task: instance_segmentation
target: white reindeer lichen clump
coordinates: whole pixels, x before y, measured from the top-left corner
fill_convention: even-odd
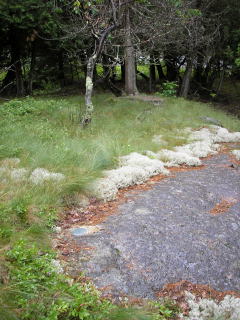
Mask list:
[[[126,166],[131,166],[143,168],[145,170],[148,177],[156,175],[161,173],[164,174],[168,175],[169,171],[168,170],[164,168],[164,164],[162,161],[155,159],[151,159],[148,157],[135,152],[132,153],[126,156],[120,157],[119,161],[121,165]]]
[[[98,179],[94,184],[92,188],[97,197],[106,201],[115,199],[118,191],[118,189],[126,187],[133,185],[140,184],[144,183],[147,179],[153,176],[161,173],[166,175],[170,173],[169,172],[161,161],[155,159],[151,159],[146,156],[142,155],[138,153],[132,153],[126,156],[120,157],[119,162],[121,167],[113,170],[109,170],[104,172],[104,178]]]
[[[164,164],[168,167],[171,167],[180,165],[185,164],[189,166],[197,166],[201,165],[201,162],[199,158],[190,155],[186,152],[173,151],[165,149],[157,153],[157,157],[163,161],[163,160],[167,162]]]
[[[236,158],[238,160],[240,160],[240,150],[233,150],[232,153]]]
[[[215,142],[236,142],[240,141],[240,132],[235,132],[231,133],[225,128],[218,128],[216,134]]]
[[[240,320],[240,299],[232,296],[226,296],[219,304],[213,300],[205,299],[201,299],[197,300],[195,296],[189,292],[186,292],[187,302],[190,308],[189,315],[185,316],[181,315],[181,319],[188,320]]]
[[[104,171],[104,177],[95,181],[92,188],[97,197],[106,201],[115,199],[118,189],[136,184],[140,184],[144,182],[149,178],[153,176],[161,173],[165,175],[169,174],[168,170],[164,167],[172,167],[184,164],[190,166],[198,166],[202,164],[200,158],[217,153],[220,147],[221,146],[215,142],[235,142],[240,141],[240,132],[230,133],[227,129],[217,126],[212,126],[209,128],[203,128],[197,131],[194,131],[190,128],[186,128],[178,133],[184,135],[189,134],[189,143],[185,145],[175,147],[173,150],[163,149],[156,153],[149,151],[145,151],[145,155],[140,154],[135,152],[119,158],[119,168],[112,170]],[[164,141],[161,135],[155,135],[152,141],[156,143],[164,145]],[[240,157],[237,149],[233,153],[236,157]]]
[[[11,179],[17,181],[19,181],[26,180],[28,176],[29,170],[28,170],[24,168],[17,168],[19,169],[15,169],[11,170],[10,175]]]
[[[38,185],[42,184],[47,181],[54,181],[59,182],[64,179],[65,176],[63,174],[59,173],[50,172],[47,170],[43,168],[36,168],[31,174],[29,180],[34,184]]]

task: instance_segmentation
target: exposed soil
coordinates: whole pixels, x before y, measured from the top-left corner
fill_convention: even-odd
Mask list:
[[[60,258],[66,261],[66,271],[77,279],[82,271],[107,295],[112,297],[127,296],[142,298],[171,297],[184,307],[184,291],[188,290],[200,297],[211,297],[218,300],[223,299],[226,294],[234,294],[239,296],[240,286],[240,178],[239,162],[226,149],[216,156],[203,159],[203,166],[196,168],[179,167],[171,169],[172,174],[168,177],[161,175],[152,178],[145,184],[121,190],[116,201],[101,203],[93,199],[87,209],[72,209],[67,211],[65,220],[61,222],[62,232],[55,241],[55,246],[59,251]],[[72,237],[71,229],[82,225],[98,225],[95,233],[78,237]]]

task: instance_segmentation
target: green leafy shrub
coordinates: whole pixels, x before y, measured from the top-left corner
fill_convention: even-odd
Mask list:
[[[19,201],[14,204],[11,209],[13,213],[15,213],[19,218],[22,222],[26,221],[28,212],[28,208],[27,207],[23,199],[23,201]]]
[[[100,298],[99,292],[89,283],[82,284],[78,283],[72,283],[70,279],[63,275],[57,273],[52,262],[56,255],[50,250],[43,252],[34,245],[28,245],[26,241],[20,240],[14,246],[6,255],[8,262],[9,274],[11,297],[15,303],[15,307],[19,312],[19,319],[30,320],[53,320],[62,319],[66,320],[85,319],[106,319],[108,314],[115,308],[109,301]]]
[[[176,95],[177,90],[178,86],[179,85],[175,82],[166,82],[162,84],[162,90],[161,94],[164,96],[169,97],[175,97]]]

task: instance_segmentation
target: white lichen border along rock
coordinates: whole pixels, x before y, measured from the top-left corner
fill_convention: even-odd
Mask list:
[[[152,176],[160,174],[168,175],[169,171],[164,167],[172,167],[184,164],[190,166],[198,166],[202,164],[200,158],[215,154],[216,154],[221,146],[215,142],[240,142],[240,132],[230,133],[227,129],[213,125],[208,128],[203,128],[197,131],[193,131],[189,128],[182,129],[184,134],[189,133],[189,143],[185,145],[176,147],[173,150],[163,149],[156,153],[147,150],[144,155],[135,152],[119,158],[119,168],[110,170],[104,172],[104,177],[95,181],[91,187],[91,189],[99,199],[106,201],[110,201],[115,199],[119,189],[133,185],[143,183]],[[240,153],[236,150],[232,153],[238,158]],[[162,136],[154,136],[159,137],[162,139]]]
[[[225,320],[229,319],[230,320],[240,320],[240,299],[232,296],[227,295],[220,303],[217,303],[213,300],[205,299],[201,299],[197,300],[195,296],[189,292],[185,292],[185,293],[190,310],[188,316],[180,315],[181,319],[188,320],[208,320],[213,319]]]

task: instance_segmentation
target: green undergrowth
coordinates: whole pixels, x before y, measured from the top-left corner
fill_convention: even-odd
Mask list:
[[[221,122],[223,126],[233,131],[240,130],[240,121],[233,117],[208,105],[176,98],[166,98],[161,106],[155,106],[145,102],[116,98],[105,93],[94,97],[95,112],[92,123],[88,128],[82,129],[80,125],[81,114],[84,112],[83,97],[76,96],[65,98],[35,98],[15,99],[0,106],[0,167],[4,166],[3,161],[7,158],[20,158],[20,164],[11,164],[12,168],[26,168],[30,172],[37,168],[44,168],[50,171],[64,174],[65,179],[58,183],[45,183],[37,186],[27,181],[1,178],[0,183],[0,244],[1,260],[0,279],[1,285],[0,302],[5,312],[1,319],[43,319],[47,320],[88,319],[108,319],[114,306],[107,301],[102,301],[92,286],[88,284],[78,284],[70,285],[68,280],[54,272],[50,262],[54,255],[49,249],[52,230],[62,210],[73,194],[89,193],[89,183],[102,175],[103,170],[116,167],[119,155],[125,155],[131,152],[157,151],[162,147],[152,141],[153,135],[161,135],[167,143],[163,148],[169,148],[186,143],[186,138],[180,131],[186,127],[198,128],[206,125],[201,118],[202,116],[215,118]],[[156,319],[166,319],[172,317],[171,308],[159,304],[159,308],[155,306],[149,309]],[[117,316],[125,319],[121,311]]]
[[[29,320],[75,320],[73,319],[90,320],[124,319],[133,320],[160,320],[169,319],[176,315],[179,311],[175,304],[169,301],[155,302],[147,302],[143,307],[139,308],[130,307],[126,302],[120,306],[115,305],[107,299],[101,298],[100,294],[90,282],[82,281],[75,282],[67,276],[56,272],[54,264],[56,254],[47,248],[43,249],[42,246],[33,245],[29,245],[26,240],[18,240],[14,245],[5,255],[6,260],[5,267],[7,271],[7,279],[4,284],[0,284],[0,317],[4,320],[20,319]]]

